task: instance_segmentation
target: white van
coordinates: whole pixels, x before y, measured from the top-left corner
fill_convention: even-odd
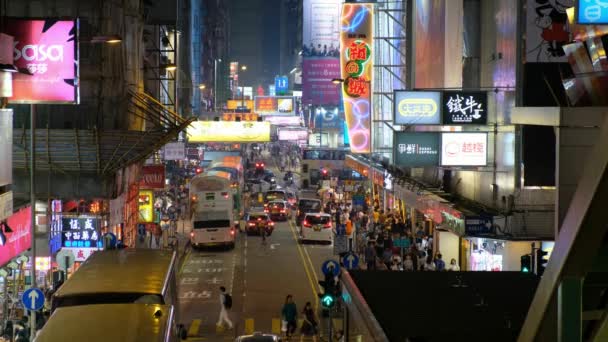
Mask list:
[[[234,249],[236,237],[236,230],[233,221],[233,215],[231,210],[209,210],[207,211],[195,212],[192,220],[193,228],[190,234],[190,238],[192,247],[199,247],[225,245]]]

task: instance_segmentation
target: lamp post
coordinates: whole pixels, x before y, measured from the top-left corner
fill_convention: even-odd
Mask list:
[[[214,59],[214,78],[213,97],[214,102],[213,105],[214,111],[217,111],[217,90],[218,92],[217,85],[217,64],[222,62],[222,59],[220,58],[218,59]]]

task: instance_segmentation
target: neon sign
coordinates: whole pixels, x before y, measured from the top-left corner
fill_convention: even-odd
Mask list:
[[[371,127],[371,85],[373,66],[372,50],[373,42],[373,4],[344,3],[342,9],[340,34],[341,42],[341,74],[344,81],[342,88],[345,116],[350,144],[351,152],[356,153],[370,153],[371,145],[370,135]]]

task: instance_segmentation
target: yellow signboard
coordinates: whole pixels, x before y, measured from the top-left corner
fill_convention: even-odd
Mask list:
[[[143,223],[149,223],[154,222],[153,191],[149,190],[140,190],[139,193],[138,203],[139,211],[139,217],[138,222]]]
[[[254,104],[254,100],[243,100],[245,101],[239,100],[227,100],[227,107],[225,107],[229,110],[236,110],[238,106],[239,107],[243,106],[243,104],[249,109],[253,109]]]
[[[214,121],[194,121],[187,129],[188,141],[192,143],[221,142],[270,142],[270,128],[271,126],[269,122],[258,122]]]

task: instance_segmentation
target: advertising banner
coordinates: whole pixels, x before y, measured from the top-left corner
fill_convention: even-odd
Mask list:
[[[165,189],[165,165],[143,165],[140,182],[140,188],[145,189]]]
[[[149,190],[140,190],[139,193],[138,202],[139,214],[138,223],[150,223],[154,222],[153,191]]]
[[[280,129],[278,135],[278,139],[281,141],[295,141],[304,140],[304,141],[308,140],[308,131],[305,129],[293,130],[295,129]]]
[[[300,126],[301,124],[301,118],[298,116],[265,116],[264,119],[266,121],[273,125],[282,126]]]
[[[0,265],[6,265],[10,260],[31,247],[31,207],[26,207],[13,214],[7,219],[7,223],[13,231],[12,233],[5,233],[6,237],[5,245],[0,248]]]
[[[373,66],[373,4],[359,4],[345,3],[342,8],[340,38],[341,74],[344,81],[342,87],[343,91],[344,111],[349,133],[350,148],[352,153],[370,153],[371,143],[370,137],[371,123],[371,85]]]
[[[552,2],[533,0],[527,0],[526,39],[526,62],[568,62],[562,47],[571,41],[571,32],[566,11],[574,5],[574,0],[562,1],[564,4]]]
[[[252,110],[254,106],[253,101],[254,100],[243,100],[245,101],[239,100],[227,100],[227,107],[225,107],[229,110],[235,110],[243,105],[248,109]]]
[[[487,163],[487,133],[477,133],[462,133],[442,133],[441,138],[441,166],[485,166]]]
[[[338,86],[332,83],[332,79],[340,78],[339,46],[340,22],[340,12],[341,0],[303,0],[303,40],[302,55],[303,59],[302,72],[302,100],[303,104],[321,105],[326,104],[335,105],[339,103],[340,97]]]
[[[314,128],[318,129],[327,130],[341,130],[343,127],[343,114],[339,113],[339,108],[335,106],[325,106],[321,107],[316,107],[314,110],[315,115],[314,122]]]
[[[487,124],[488,114],[488,99],[487,92],[483,91],[445,91],[443,94],[443,124],[448,125],[474,124],[481,125]]]
[[[124,194],[123,194],[115,199],[110,200],[109,206],[110,208],[110,216],[109,220],[110,222],[110,226],[113,227],[120,224],[124,222],[124,208],[126,203]]]
[[[394,93],[394,123],[397,125],[432,125],[441,124],[441,113],[442,109],[441,102],[441,92],[425,91],[410,91],[396,90]]]
[[[238,118],[242,121],[257,121],[259,117],[258,114],[252,113],[223,113],[222,116],[222,121],[237,121],[237,117]]]
[[[21,70],[27,70],[30,75],[19,72],[13,75],[13,96],[8,100],[12,103],[68,103],[75,104],[79,103],[78,37],[78,20],[62,20],[52,19],[40,20],[7,18],[3,22],[2,32],[14,36],[14,65]]]
[[[270,122],[232,122],[210,121],[195,121],[187,128],[188,142],[193,143],[220,142],[270,142]]]
[[[13,109],[0,109],[0,165],[12,165],[13,147]],[[12,167],[0,167],[0,186],[12,184]]]
[[[295,115],[295,102],[293,97],[289,96],[256,96],[254,99],[254,112],[255,112],[261,115]]]
[[[168,161],[170,160],[174,161],[183,160],[185,159],[185,144],[182,142],[174,142],[172,143],[167,143],[164,147],[164,160]]]
[[[62,233],[62,247],[101,247],[102,242],[99,235],[100,222],[100,218],[92,217],[84,217],[81,216],[77,217],[61,217]]]
[[[394,153],[395,159],[395,165],[409,167],[437,166],[439,163],[439,134],[432,132],[395,132],[394,143],[395,149]]]

